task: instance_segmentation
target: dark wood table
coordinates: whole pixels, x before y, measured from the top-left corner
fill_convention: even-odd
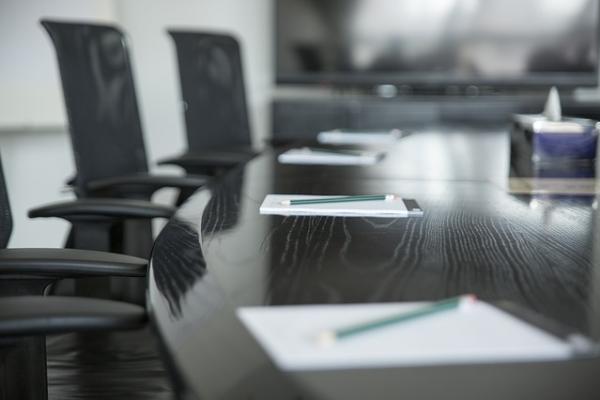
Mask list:
[[[428,301],[471,292],[488,301],[506,300],[599,340],[600,334],[600,234],[595,197],[510,195],[504,188],[516,155],[527,158],[526,152],[511,151],[509,128],[474,129],[446,128],[419,130],[387,149],[388,155],[381,164],[370,167],[295,166],[278,164],[272,149],[191,196],[158,237],[152,256],[149,283],[149,307],[181,396],[196,398],[368,399],[372,398],[407,399],[600,399],[600,359],[592,357],[564,362],[540,362],[288,372],[279,370],[234,314],[239,306],[417,301]],[[417,200],[426,213],[422,218],[397,219],[263,216],[257,211],[266,193],[331,194],[395,193]]]

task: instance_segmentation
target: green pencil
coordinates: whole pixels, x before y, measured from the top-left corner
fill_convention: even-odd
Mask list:
[[[328,197],[324,198],[302,199],[297,199],[285,200],[280,203],[286,205],[296,205],[313,204],[336,203],[356,202],[367,201],[378,201],[393,200],[397,196],[392,194],[388,194],[384,195],[362,195],[350,196]]]
[[[458,308],[462,301],[467,301],[472,302],[476,300],[475,295],[465,295],[444,300],[418,309],[413,311],[399,313],[378,319],[359,323],[345,327],[333,330],[322,331],[317,337],[318,342],[323,345],[335,343],[336,341],[381,328],[396,324],[402,323]]]

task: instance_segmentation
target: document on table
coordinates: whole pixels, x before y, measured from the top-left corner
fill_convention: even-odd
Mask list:
[[[327,203],[292,205],[286,205],[285,202],[291,200],[328,199],[333,199],[344,196],[291,195],[271,194],[266,196],[259,210],[260,214],[273,215],[296,215],[364,217],[401,218],[415,216],[422,216],[423,212],[415,200],[411,199],[404,199],[397,197],[391,200],[379,200]]]
[[[318,142],[324,144],[363,144],[367,145],[372,144],[393,144],[403,137],[403,132],[397,129],[386,131],[358,131],[340,130],[324,131],[319,133],[317,137]]]
[[[333,149],[326,149],[305,147],[298,149],[290,149],[278,156],[278,162],[286,164],[305,164],[328,165],[373,165],[380,161],[384,156],[385,152],[373,151],[341,150]]]
[[[414,310],[428,303],[403,303],[250,307],[244,307],[237,310],[238,317],[279,367],[285,370],[312,370],[448,364],[556,360],[568,359],[574,356],[574,347],[572,343],[549,333],[485,302],[477,301],[473,305],[402,323],[391,325],[359,334],[324,345],[317,340],[318,335],[324,331],[351,325],[361,321],[367,321],[388,316],[395,313]]]

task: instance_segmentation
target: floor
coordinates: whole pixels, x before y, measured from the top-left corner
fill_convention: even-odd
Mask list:
[[[143,330],[113,333],[76,334],[58,335],[47,338],[47,356],[49,399],[54,400],[84,399],[88,400],[105,399],[118,400],[122,399],[133,400],[139,399],[152,400],[172,400],[174,396],[158,353],[156,339],[148,329]]]

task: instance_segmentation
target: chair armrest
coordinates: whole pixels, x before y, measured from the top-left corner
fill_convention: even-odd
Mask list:
[[[181,176],[141,174],[126,175],[92,181],[87,183],[87,189],[92,193],[97,193],[122,196],[137,195],[148,197],[158,189],[167,188],[190,189],[198,188],[204,185],[208,182],[208,178],[204,176],[194,175]]]
[[[186,153],[175,157],[164,159],[158,162],[159,165],[175,165],[183,168],[204,167],[229,168],[248,161],[255,156],[255,154],[244,152],[236,152],[210,151],[209,152],[197,153]]]
[[[145,309],[139,306],[122,302],[107,300],[75,297],[43,296],[18,296],[0,298],[0,336],[17,336],[40,335],[55,333],[109,330],[124,330],[141,328],[145,323],[147,318]]]
[[[62,249],[29,249],[0,249],[0,275],[31,275],[61,278],[75,278],[101,276],[122,276],[141,277],[146,276],[148,261],[141,258],[118,254],[86,250]]]
[[[173,207],[155,204],[147,201],[127,199],[83,199],[72,201],[54,203],[30,210],[28,214],[30,218],[41,218],[55,217],[62,218],[71,221],[77,221],[86,220],[95,221],[107,219],[140,219],[163,218],[170,218],[176,210]]]

